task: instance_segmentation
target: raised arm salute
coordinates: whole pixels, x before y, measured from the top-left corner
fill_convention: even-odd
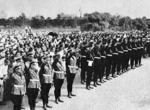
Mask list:
[[[60,55],[58,54],[54,57],[56,57],[52,65],[54,69],[54,83],[55,91],[54,89],[55,99],[55,103],[58,104],[58,100],[60,102],[64,102],[60,99],[61,93],[61,88],[64,82],[65,72],[64,73],[64,68],[60,60]]]

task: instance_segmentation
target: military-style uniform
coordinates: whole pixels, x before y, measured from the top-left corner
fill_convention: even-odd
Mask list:
[[[94,71],[93,78],[95,88],[97,84],[98,85],[99,85],[97,81],[99,75],[100,78],[100,69],[101,63],[100,65],[101,61],[101,55],[99,51],[99,47],[97,46],[96,45],[93,49],[94,57]]]
[[[122,71],[123,72],[127,71],[128,65],[128,48],[126,42],[124,40],[123,44],[122,48],[123,46],[123,52],[124,52],[123,56],[123,60]]]
[[[100,70],[100,82],[103,82],[104,72],[105,74],[106,61],[106,47],[104,45],[106,44],[102,44],[100,48],[101,57]]]
[[[94,63],[94,58],[92,54],[92,51],[88,51],[87,53],[87,57],[86,55],[88,65],[87,66],[87,72],[86,85],[86,89],[90,90],[89,89],[91,88],[90,85],[92,78],[92,76],[94,67],[93,63],[94,65],[93,61]]]
[[[129,67],[130,66],[131,66],[131,62],[132,52],[132,48],[131,43],[129,38],[128,40],[127,46],[128,48],[128,57],[129,61],[127,62],[130,62],[130,64],[128,64],[128,69]]]
[[[133,69],[135,65],[135,61],[136,51],[137,49],[134,41],[132,41],[131,46],[132,46],[131,59],[131,68]]]
[[[67,84],[68,96],[69,98],[74,95],[72,93],[74,79],[78,71],[77,62],[77,60],[75,54],[71,53],[71,54],[72,55],[68,56],[66,64],[67,70]]]
[[[135,67],[139,66],[136,64],[138,64],[139,52],[138,43],[136,38],[135,45],[135,56],[136,54],[135,59]]]
[[[118,56],[118,60],[117,69],[117,73],[118,75],[121,74],[122,65],[123,59],[123,52],[122,43],[120,41],[118,45],[117,44]]]
[[[45,62],[47,63],[43,63],[41,67],[40,74],[39,72],[40,76],[41,88],[41,97],[43,101],[43,106],[45,106],[43,107],[48,106],[49,91],[50,91],[53,81],[53,73],[52,64],[49,62]]]
[[[57,101],[63,102],[60,100],[61,92],[61,88],[64,82],[65,73],[64,70],[62,63],[60,61],[59,62],[57,58],[53,63],[52,66],[53,64],[54,72],[54,83],[55,91],[54,89],[55,98],[55,102],[58,103]]]
[[[141,53],[141,46],[139,40],[138,40],[136,44],[137,44],[137,59],[136,66],[139,66],[139,62],[141,55],[140,51]]]
[[[144,46],[142,42],[143,41],[139,41],[139,56],[138,63],[139,67],[141,64],[141,60],[144,53]]]
[[[106,79],[109,80],[109,76],[111,68],[112,62],[112,55],[113,57],[111,47],[109,44],[106,49]]]
[[[36,100],[38,95],[39,87],[40,89],[40,84],[38,70],[34,69],[36,68],[32,69],[34,68],[29,68],[29,73],[28,74],[29,76],[28,77],[29,81],[27,87],[27,94],[29,101],[30,108],[31,110],[35,110]]]
[[[86,78],[87,66],[87,60],[86,56],[87,52],[86,47],[82,47],[84,48],[81,48],[81,83],[84,83]]]
[[[117,68],[118,57],[118,53],[117,46],[116,42],[113,42],[112,49],[112,55],[113,53],[112,60],[112,77],[115,77],[116,68]]]
[[[11,93],[12,94],[12,98],[11,99],[14,105],[14,110],[21,110],[21,106],[23,98],[24,93],[25,95],[25,90],[26,90],[25,86],[26,82],[25,84],[25,78],[23,74],[24,73],[19,73],[19,74],[14,72],[12,75],[11,82],[12,80],[12,87],[13,85]],[[17,68],[19,67],[15,67],[15,69]]]

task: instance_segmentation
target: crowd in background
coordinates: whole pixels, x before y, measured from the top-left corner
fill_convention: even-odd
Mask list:
[[[138,31],[126,32],[97,32],[75,33],[65,33],[43,32],[34,32],[30,29],[20,31],[14,30],[0,31],[0,47],[1,69],[0,73],[1,87],[1,91],[3,94],[2,98],[3,102],[10,100],[14,103],[14,110],[20,110],[22,103],[22,99],[25,94],[28,96],[28,100],[31,110],[35,110],[36,104],[36,99],[40,90],[41,98],[43,102],[43,109],[52,108],[48,103],[49,93],[52,85],[54,85],[55,103],[58,104],[58,102],[63,102],[60,97],[61,97],[61,88],[64,82],[64,78],[67,77],[67,84],[68,98],[76,96],[73,92],[73,84],[76,74],[79,73],[81,77],[81,82],[83,85],[86,81],[86,89],[88,90],[93,89],[91,81],[93,81],[93,86],[96,87],[101,84],[102,84],[104,80],[104,75],[108,81],[111,75],[115,77],[131,69],[134,69],[142,65],[141,61],[142,57],[150,57],[150,45],[149,32]]]

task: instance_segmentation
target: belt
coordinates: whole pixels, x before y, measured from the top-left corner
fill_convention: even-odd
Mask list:
[[[110,54],[108,54],[106,55],[111,57],[113,55]]]
[[[67,67],[74,68],[79,68],[76,66],[69,66]]]
[[[87,60],[87,62],[94,62],[91,60]]]
[[[63,74],[65,72],[63,71],[54,71],[55,73],[59,73]]]
[[[82,56],[82,58],[86,58],[86,56]]]
[[[23,87],[23,85],[14,85],[14,87],[24,88]]]
[[[36,79],[30,79],[30,81],[37,81],[38,82],[40,80]]]
[[[128,50],[124,50],[124,52],[128,52]]]
[[[138,49],[141,49],[141,47],[138,47]]]
[[[102,59],[99,57],[93,57],[96,59]]]
[[[131,51],[131,49],[127,49],[130,51]]]
[[[133,50],[137,50],[137,48],[133,48]]]
[[[118,51],[118,53],[124,53],[122,51]]]
[[[102,58],[106,58],[106,56],[101,56]]]
[[[42,74],[45,76],[52,76],[49,74]]]
[[[114,55],[118,55],[118,53],[113,53]]]

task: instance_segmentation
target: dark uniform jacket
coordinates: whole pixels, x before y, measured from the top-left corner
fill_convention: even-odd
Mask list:
[[[94,58],[93,51],[88,51],[86,57],[88,63],[88,67],[93,67],[94,66],[93,63],[94,65],[93,61],[94,63]]]

